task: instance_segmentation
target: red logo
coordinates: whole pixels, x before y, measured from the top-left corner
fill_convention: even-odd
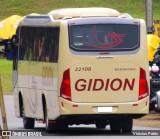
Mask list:
[[[124,91],[126,91],[128,88],[131,92],[134,88],[135,84],[135,78],[128,80],[130,79],[125,78],[125,79],[123,82],[121,79],[117,78],[113,79],[108,79],[104,80],[100,79],[88,79],[90,80],[82,79],[78,79],[75,83],[75,89],[78,91],[99,91],[103,90],[108,91],[110,89],[115,92],[116,90],[116,92],[122,89]]]
[[[115,32],[109,32],[104,35],[102,35],[104,36],[100,38],[103,40],[99,40],[101,39],[97,37],[96,32],[96,26],[94,26],[92,32],[92,37],[94,41],[94,42],[91,43],[89,42],[84,41],[83,43],[84,45],[96,48],[100,48],[102,49],[109,48],[107,49],[112,48],[113,48],[117,46],[123,42],[123,36],[124,38],[125,34],[119,34]]]

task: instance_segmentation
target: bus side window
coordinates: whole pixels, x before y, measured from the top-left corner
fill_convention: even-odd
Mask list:
[[[57,63],[58,61],[58,52],[59,48],[58,50],[59,44],[59,28],[52,28],[52,32],[54,33],[50,33],[50,30],[47,30],[47,34],[50,34],[50,36],[47,36],[47,43],[45,47],[46,47],[45,52],[46,50],[45,55],[47,56],[45,60],[50,60],[47,62],[52,62]]]
[[[55,37],[54,50],[55,50],[54,55],[54,62],[56,62],[57,64],[58,60],[59,48],[59,28],[56,28],[55,31]]]
[[[50,27],[46,28],[42,27],[22,27],[21,30],[19,48],[19,59],[22,60],[36,61],[49,62],[58,62],[58,56],[59,38],[59,28],[57,27]],[[24,36],[26,37],[23,37]]]

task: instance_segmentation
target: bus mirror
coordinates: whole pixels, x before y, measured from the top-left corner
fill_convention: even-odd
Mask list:
[[[13,35],[11,39],[12,44],[13,56],[13,60],[15,65],[15,61],[18,57],[18,53],[17,55],[18,49],[17,48],[17,44],[19,40],[18,39],[18,35],[14,34],[16,35]]]
[[[18,34],[17,36],[16,34],[12,36],[11,40],[13,44],[16,44],[18,41]]]

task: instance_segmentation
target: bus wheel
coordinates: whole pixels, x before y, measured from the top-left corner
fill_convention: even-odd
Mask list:
[[[110,120],[110,127],[111,133],[121,133],[121,126],[122,124],[121,119],[114,119]]]
[[[110,122],[110,128],[112,133],[121,133],[121,131],[124,133],[131,133],[132,132],[133,122],[133,118],[126,117],[122,119],[112,119]]]
[[[132,132],[133,122],[133,118],[124,118],[123,121],[122,128],[122,132],[125,133],[131,133]]]
[[[35,120],[36,119],[32,118],[25,117],[24,111],[24,107],[23,110],[23,125],[25,129],[33,129],[34,128]]]
[[[68,128],[68,124],[59,122],[60,123],[57,123],[54,125],[54,129],[59,130],[66,130]]]
[[[107,124],[103,121],[96,121],[96,123],[95,124],[97,129],[105,129],[106,125]]]

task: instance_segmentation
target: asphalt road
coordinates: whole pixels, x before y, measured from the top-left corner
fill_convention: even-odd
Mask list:
[[[141,139],[145,138],[143,139],[149,138],[147,139],[154,138],[160,138],[160,136],[141,136],[121,135],[112,135],[110,132],[110,128],[108,125],[105,130],[97,130],[95,127],[95,125],[91,125],[87,126],[86,125],[74,126],[70,127],[69,129],[65,131],[61,131],[49,134],[46,133],[44,124],[36,123],[35,128],[34,130],[27,130],[30,132],[37,132],[40,134],[44,135],[46,136],[38,137],[20,137],[14,136],[16,137],[10,137],[10,139],[16,139],[20,138],[20,139],[24,138],[35,139],[35,138],[48,139],[52,138],[53,139],[64,139],[62,138],[69,139],[83,139],[98,139],[109,138],[118,139],[131,138],[131,139],[136,137],[137,138]],[[11,96],[5,96],[4,98],[5,102],[7,118],[8,126],[9,130],[16,130],[14,131],[23,130],[24,132],[27,131],[23,129],[23,122],[21,118],[16,118],[15,116],[13,102],[13,97]],[[142,127],[138,126],[134,126],[133,129],[133,130],[144,130],[142,131],[139,132],[141,133],[144,131],[144,134],[148,133],[148,131],[155,131],[160,132],[160,128]],[[0,126],[2,122],[1,118],[0,117]],[[1,112],[0,115],[1,117]],[[138,131],[134,131],[136,132]],[[160,133],[158,134],[160,135]]]

